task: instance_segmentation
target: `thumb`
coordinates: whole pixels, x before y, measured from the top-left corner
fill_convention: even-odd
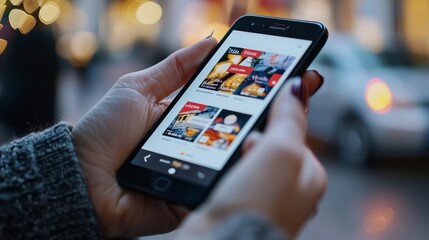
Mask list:
[[[290,140],[299,144],[304,142],[306,130],[306,120],[307,122],[305,111],[309,97],[315,94],[320,89],[325,79],[316,71],[306,71],[302,76],[289,79],[285,86],[278,95],[270,110],[269,123],[267,131],[272,131],[273,136],[279,135],[284,135],[285,134],[291,138]]]
[[[301,83],[301,78],[297,77],[296,78],[290,79],[279,93],[270,109],[269,119],[266,132],[273,138],[285,140],[283,136],[287,135],[290,141],[288,144],[301,144],[304,142],[306,130],[306,117],[303,105],[297,97],[292,94],[292,89]]]

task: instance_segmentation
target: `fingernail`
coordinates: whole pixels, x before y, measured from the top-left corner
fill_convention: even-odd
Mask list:
[[[306,110],[307,108],[307,103],[309,96],[308,86],[304,86],[300,77],[296,77],[291,81],[293,81],[291,91],[294,96],[298,98],[303,105]]]
[[[211,38],[213,36],[214,32],[214,30],[213,30],[210,35],[206,37],[206,39]]]
[[[320,81],[319,84],[313,91],[310,95],[313,95],[320,89],[324,82],[324,77],[316,70],[310,70],[313,72],[317,75],[318,75]]]

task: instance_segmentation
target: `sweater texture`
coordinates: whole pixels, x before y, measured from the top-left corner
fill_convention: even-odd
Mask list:
[[[71,125],[62,123],[39,133],[32,134],[0,147],[0,235],[2,239],[100,239],[101,235],[83,176],[81,168],[71,140]]]

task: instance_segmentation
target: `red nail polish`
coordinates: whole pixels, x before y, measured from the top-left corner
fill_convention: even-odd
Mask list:
[[[302,81],[300,77],[294,77],[296,78],[292,79],[293,82],[291,90],[292,94],[298,98],[303,105],[305,109],[307,109],[308,93],[308,89],[304,89],[309,86],[303,86]]]
[[[313,90],[314,91],[310,94],[313,95],[320,89],[324,82],[324,77],[316,70],[310,70],[313,72],[317,75],[318,75],[320,82],[317,88]]]

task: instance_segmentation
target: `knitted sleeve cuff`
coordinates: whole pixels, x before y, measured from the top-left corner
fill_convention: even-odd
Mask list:
[[[93,207],[91,203],[80,165],[71,140],[71,124],[61,123],[42,132],[29,135],[2,147],[0,154],[0,166],[7,165],[5,169],[0,170],[0,181],[5,180],[4,186],[0,186],[0,203],[3,199],[9,208],[8,213],[0,213],[0,220],[9,220],[8,226],[0,223],[0,232],[5,233],[12,238],[83,239],[100,239],[101,235]]]

